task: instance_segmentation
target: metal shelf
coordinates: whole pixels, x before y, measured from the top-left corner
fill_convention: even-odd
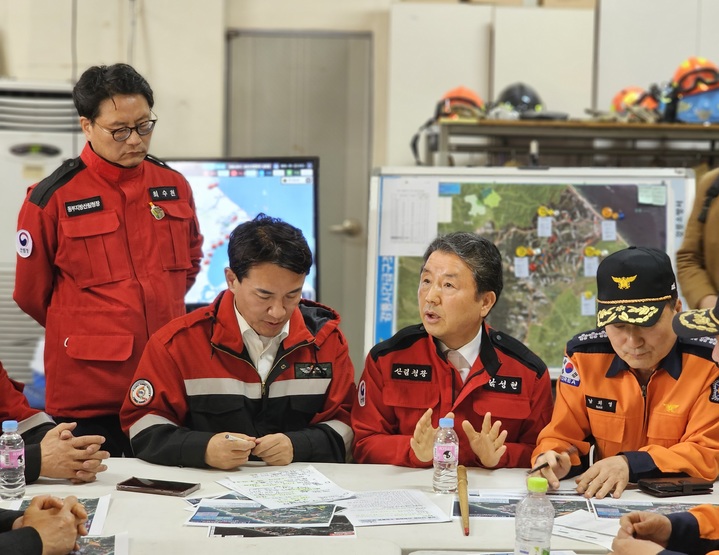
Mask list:
[[[429,165],[448,166],[452,153],[487,153],[491,165],[503,165],[501,158],[514,155],[528,156],[530,141],[538,141],[540,160],[547,156],[560,161],[565,158],[565,163],[554,163],[551,165],[580,166],[661,166],[665,160],[672,166],[695,166],[704,161],[712,167],[718,154],[719,125],[602,122],[574,120],[565,121],[529,120],[439,120],[435,128],[437,141],[426,141],[425,160]]]

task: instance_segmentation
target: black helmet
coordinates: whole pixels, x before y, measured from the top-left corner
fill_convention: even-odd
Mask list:
[[[525,112],[537,112],[543,110],[542,102],[536,91],[531,86],[518,82],[508,86],[501,92],[496,101],[497,105],[505,104],[509,105],[521,114]]]

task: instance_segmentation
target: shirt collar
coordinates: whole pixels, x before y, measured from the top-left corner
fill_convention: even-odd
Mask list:
[[[467,361],[471,368],[479,355],[481,344],[483,326],[480,326],[477,335],[469,342],[458,349],[456,349]],[[446,356],[446,352],[450,349],[443,342],[439,341],[440,349]]]
[[[259,335],[246,321],[237,308],[237,307],[233,301],[234,309],[243,339],[247,340],[247,336],[260,340],[264,344],[269,342],[266,340],[276,340],[278,344],[280,343],[289,335],[290,321],[288,320],[283,327],[278,335],[270,338]]]
[[[680,352],[678,340],[676,341],[668,354],[658,363],[657,370],[663,369],[677,381],[682,374],[682,353]],[[614,377],[621,371],[630,369],[629,365],[616,354],[615,355],[606,373],[606,377]]]

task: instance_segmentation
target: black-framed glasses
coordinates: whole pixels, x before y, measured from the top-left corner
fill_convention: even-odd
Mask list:
[[[130,136],[134,130],[140,136],[146,136],[152,132],[157,121],[157,117],[140,123],[136,126],[132,127],[124,127],[112,130],[106,128],[94,121],[93,124],[98,126],[102,130],[112,135],[113,139],[117,142],[125,142]]]

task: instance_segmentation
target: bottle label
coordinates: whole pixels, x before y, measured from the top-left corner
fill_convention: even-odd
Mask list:
[[[524,542],[517,542],[515,546],[515,555],[550,555],[550,549],[547,547],[539,546],[531,544]]]
[[[438,444],[434,446],[434,460],[438,462],[445,463],[453,463],[458,461],[458,445],[454,444]]]
[[[24,466],[24,449],[4,449],[0,454],[0,469],[16,469]]]

